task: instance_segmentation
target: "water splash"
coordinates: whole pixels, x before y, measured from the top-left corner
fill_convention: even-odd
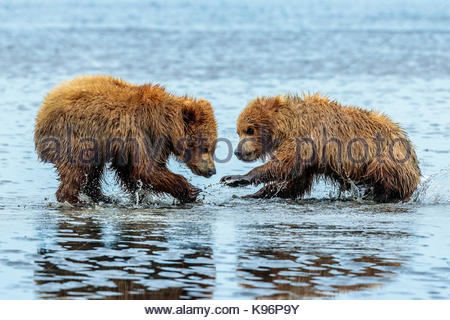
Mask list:
[[[411,201],[420,203],[425,204],[437,204],[450,203],[450,167],[441,170],[438,172],[430,176],[423,179],[415,193],[414,193]]]

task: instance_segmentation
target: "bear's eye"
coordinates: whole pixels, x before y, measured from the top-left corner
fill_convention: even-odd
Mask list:
[[[203,147],[202,150],[203,153],[208,153],[208,151],[209,151],[207,147]]]
[[[248,135],[253,135],[254,133],[254,129],[250,127],[249,127],[246,132]]]

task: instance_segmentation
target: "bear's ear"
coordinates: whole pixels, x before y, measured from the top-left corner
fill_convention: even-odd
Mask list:
[[[274,97],[267,99],[266,103],[266,107],[269,111],[278,112],[280,108],[284,103],[284,101],[283,97],[279,95],[279,96]]]
[[[190,101],[185,101],[183,104],[182,114],[184,122],[187,124],[191,124],[199,122],[201,118],[201,114],[199,109],[197,108],[195,104]]]

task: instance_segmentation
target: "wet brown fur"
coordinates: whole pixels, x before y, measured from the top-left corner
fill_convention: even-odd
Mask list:
[[[42,161],[54,163],[59,175],[60,186],[55,196],[59,202],[79,203],[79,193],[83,192],[96,201],[106,200],[101,191],[100,183],[105,164],[109,162],[123,186],[132,194],[140,188],[154,192],[170,194],[182,202],[194,201],[199,191],[182,176],[171,172],[166,167],[167,158],[172,154],[184,161],[193,172],[200,175],[209,176],[215,171],[213,157],[215,141],[217,137],[217,126],[211,105],[206,100],[174,96],[158,85],[134,85],[124,81],[107,76],[82,76],[62,83],[53,89],[46,97],[37,115],[34,138],[37,152]],[[190,141],[197,141],[199,136],[203,137],[201,145]],[[116,143],[115,139],[121,139],[125,144]]]
[[[318,94],[301,96],[291,95],[258,98],[250,102],[237,119],[237,131],[241,139],[240,148],[243,160],[254,160],[271,153],[272,159],[265,164],[252,170],[244,176],[229,176],[222,179],[225,183],[233,186],[249,184],[266,184],[262,189],[249,197],[262,198],[273,197],[296,198],[310,192],[315,177],[323,176],[339,183],[342,189],[348,189],[353,185],[367,187],[366,197],[381,202],[407,201],[418,186],[420,175],[417,158],[412,145],[404,131],[387,117],[374,111],[369,111],[356,107],[344,106]],[[300,142],[299,138],[311,139],[317,147],[315,151],[310,142]],[[351,143],[355,138],[364,140],[367,144],[367,153],[363,142],[355,140]],[[254,131],[249,135],[249,127]],[[349,143],[351,152],[347,153]],[[404,139],[405,146],[399,139]],[[409,152],[405,145],[409,144]]]

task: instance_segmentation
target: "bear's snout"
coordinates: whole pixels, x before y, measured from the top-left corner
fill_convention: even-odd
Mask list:
[[[213,162],[211,161],[202,161],[198,163],[189,163],[188,166],[194,174],[208,178],[217,173]]]
[[[206,169],[198,168],[198,172],[193,171],[195,172],[193,173],[197,173],[199,175],[203,176],[207,178],[209,178],[213,175],[216,174],[216,169],[214,168],[208,168]]]
[[[235,149],[234,153],[236,157],[240,160],[241,160],[242,154],[242,150],[240,149]]]
[[[246,161],[248,162],[255,161],[257,157],[256,156],[255,150],[250,150],[250,148],[242,149],[244,148],[238,148],[236,149],[235,149],[234,153],[237,158],[242,161]]]

